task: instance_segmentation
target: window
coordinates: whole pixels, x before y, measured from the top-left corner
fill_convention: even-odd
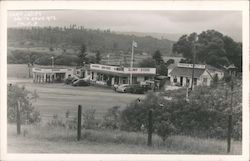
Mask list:
[[[203,83],[207,83],[207,78],[203,78]]]

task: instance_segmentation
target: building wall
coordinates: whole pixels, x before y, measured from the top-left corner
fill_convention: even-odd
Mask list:
[[[71,68],[66,69],[64,68],[43,68],[35,67],[32,69],[33,75],[33,82],[36,83],[46,83],[61,82],[65,79],[74,74],[74,70]]]
[[[212,81],[212,79],[208,72],[206,70],[201,76],[200,78],[197,78],[197,84],[195,84],[200,86],[201,85],[210,86]],[[174,83],[174,78],[175,78],[174,76],[170,76],[170,79],[171,85],[175,85],[179,84],[180,86],[181,82],[181,76],[176,76],[177,81],[178,82]],[[191,87],[191,85],[192,77],[183,77],[182,84],[182,86],[185,86],[183,87],[187,86],[187,79],[189,79],[189,87]],[[204,81],[206,78],[206,82]]]
[[[144,76],[138,76],[137,78],[137,82],[143,82],[145,78]]]
[[[206,70],[202,75],[201,74],[200,80],[198,85],[202,85],[209,86],[211,85],[212,79],[210,75]],[[205,79],[208,81],[203,80]]]

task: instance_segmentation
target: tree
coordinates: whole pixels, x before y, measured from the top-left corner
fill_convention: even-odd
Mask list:
[[[193,33],[189,35],[184,35],[180,37],[178,41],[174,43],[172,51],[175,53],[182,54],[185,59],[186,57],[186,62],[192,62],[193,54],[193,50],[194,44],[196,47],[196,63],[198,63],[209,64],[217,67],[226,66],[230,64],[234,64],[241,72],[242,68],[242,43],[238,43],[228,36],[224,35],[217,31],[213,30],[202,31],[198,36],[198,39],[195,43],[193,37],[197,34]]]
[[[89,63],[96,63],[96,57],[94,55],[90,55],[85,58],[87,58]]]
[[[41,121],[40,115],[39,111],[36,111],[34,107],[32,105],[31,101],[33,98],[36,99],[38,97],[35,92],[34,94],[25,89],[25,87],[18,87],[17,85],[13,85],[11,83],[8,87],[7,94],[8,95],[7,100],[7,118],[9,123],[15,122],[16,120],[17,114],[16,116],[17,101],[20,101],[20,106],[21,104],[20,110],[21,123],[27,122],[25,123],[36,123]]]
[[[84,65],[84,63],[88,63],[88,60],[86,56],[87,56],[86,52],[86,48],[85,44],[82,44],[80,48],[80,51],[78,55],[79,59],[79,65]]]
[[[112,108],[108,109],[108,110],[104,117],[103,118],[103,122],[102,126],[106,128],[114,129],[118,129],[120,126],[120,119],[121,115],[120,106],[113,106]]]
[[[139,63],[139,67],[141,67],[144,68],[142,67],[155,68],[156,67],[156,63],[154,59],[150,58],[146,58],[144,59],[140,62]]]
[[[100,63],[101,59],[101,55],[99,49],[96,53],[95,58],[96,56],[96,63]]]
[[[163,61],[163,59],[160,51],[158,50],[156,50],[152,57],[156,62],[157,65],[161,64]]]
[[[166,65],[169,66],[170,64],[174,64],[175,62],[175,60],[173,59],[169,59],[168,61],[167,59]]]
[[[160,63],[162,64],[158,65],[156,69],[157,73],[157,74],[162,75],[167,75],[168,73],[167,65],[164,63]]]
[[[172,125],[171,121],[167,120],[161,120],[163,121],[159,121],[161,122],[157,124],[155,128],[156,130],[157,135],[161,137],[163,141],[164,143],[167,138],[168,137],[175,132],[175,128],[173,124]]]

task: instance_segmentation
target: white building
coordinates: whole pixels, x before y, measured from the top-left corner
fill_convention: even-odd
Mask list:
[[[70,77],[68,76],[73,76],[74,72],[74,70],[73,68],[57,67],[53,67],[47,66],[45,67],[36,67],[32,68],[33,78],[33,82],[36,83],[49,83],[62,82],[64,79]]]
[[[170,81],[172,85],[187,86],[191,87],[192,75],[193,70],[193,66],[194,65],[190,64],[179,63],[171,70],[169,74],[170,78]],[[223,78],[224,76],[224,72],[221,70],[217,70],[217,68],[206,67],[206,65],[203,65],[195,64],[194,71],[194,84],[192,85],[201,85],[210,86],[215,76],[216,75],[217,75],[219,80]]]
[[[156,75],[156,68],[132,68],[132,71],[131,70],[129,67],[125,67],[113,66],[97,64],[90,64],[89,68],[85,70],[84,76],[85,78],[89,78],[90,80],[95,82],[98,83],[111,86],[111,85],[118,84],[129,84],[130,74],[132,72],[132,83],[134,84],[142,82],[146,80],[153,80],[155,75]]]

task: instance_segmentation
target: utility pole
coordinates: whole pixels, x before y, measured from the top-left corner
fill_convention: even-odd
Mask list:
[[[193,85],[194,87],[193,83],[194,85],[194,76],[195,62],[196,52],[196,48],[195,41],[192,47],[193,56],[193,60],[192,73],[191,87],[191,90],[193,90]]]
[[[17,101],[16,112],[16,118],[17,130],[17,134],[20,135],[21,131],[21,124],[20,113],[20,109],[21,105],[20,100]]]
[[[132,70],[133,66],[133,62],[134,50],[134,40],[132,43],[132,49],[131,56],[130,69],[130,79],[129,84],[132,84],[132,72],[133,68]]]

